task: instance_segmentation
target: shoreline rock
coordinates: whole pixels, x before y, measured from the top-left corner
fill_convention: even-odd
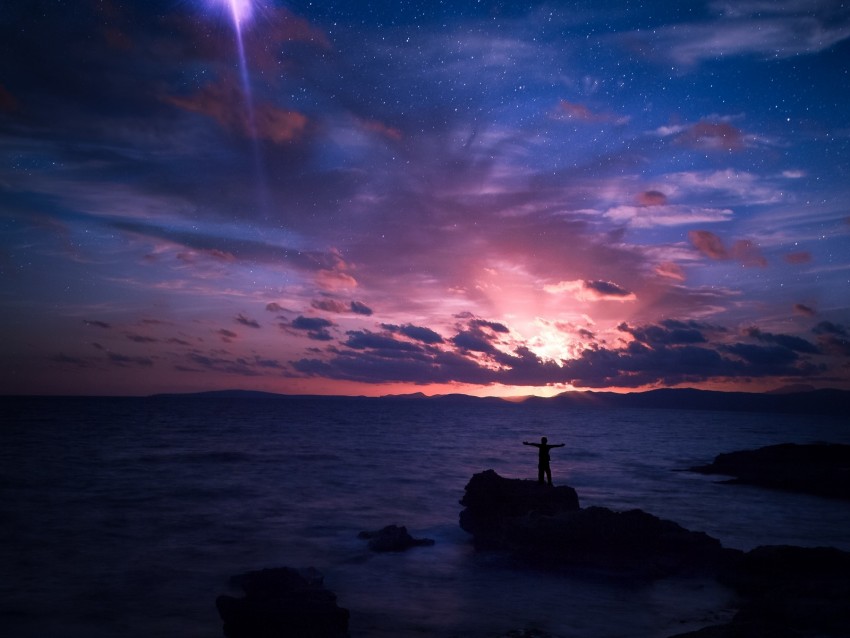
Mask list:
[[[216,606],[223,623],[223,631],[226,638],[348,638],[349,611],[336,605],[336,594],[324,588],[322,574],[311,568],[301,570],[285,567],[249,572],[231,577],[230,583],[241,588],[246,594],[241,598],[221,594],[216,600]]]
[[[473,536],[473,542],[477,549],[502,549],[537,566],[550,567],[566,566],[610,570],[639,577],[656,578],[674,574],[716,568],[735,558],[736,551],[724,549],[719,541],[701,532],[690,531],[671,521],[658,518],[641,510],[617,512],[601,507],[580,508],[575,490],[567,486],[554,487],[540,486],[534,481],[502,478],[492,469],[472,476],[461,503],[466,509],[460,513],[460,526]]]
[[[850,445],[821,443],[805,444],[784,443],[751,450],[737,451],[718,455],[709,465],[690,467],[689,471],[704,474],[714,474],[732,476],[726,483],[755,485],[773,489],[805,493],[833,498],[850,499]]]
[[[850,632],[850,553],[827,547],[810,548],[791,546],[760,546],[741,556],[740,560],[718,575],[720,582],[733,588],[741,598],[737,613],[729,623],[707,627],[694,632],[676,635],[670,638],[737,638],[741,637],[766,638],[845,638]]]
[[[396,552],[405,551],[413,547],[422,546],[430,546],[434,545],[435,541],[427,538],[419,539],[413,538],[408,532],[405,526],[389,525],[377,531],[363,531],[358,534],[358,538],[368,540],[368,546],[370,550],[377,552]]]

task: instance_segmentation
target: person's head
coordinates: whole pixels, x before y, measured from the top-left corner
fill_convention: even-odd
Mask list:
[[[543,436],[542,438],[541,436],[541,443],[546,444],[548,440],[547,437]]]

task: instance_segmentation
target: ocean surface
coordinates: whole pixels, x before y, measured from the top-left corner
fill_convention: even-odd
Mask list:
[[[718,478],[678,471],[711,460],[718,453],[784,442],[850,442],[850,425],[840,418],[670,410],[565,409],[504,403],[452,404],[425,400],[279,399],[183,398],[141,399],[0,399],[0,634],[9,638],[222,637],[214,600],[220,593],[230,593],[228,577],[245,571],[277,566],[316,567],[350,613],[351,638],[485,638],[532,626],[564,638],[664,637],[726,620],[731,613],[731,593],[710,580],[675,578],[635,585],[604,574],[546,573],[522,567],[500,553],[476,553],[457,522],[464,488],[472,474],[490,468],[507,477],[535,478],[537,451],[520,443],[543,436],[567,446],[552,451],[554,482],[575,487],[582,506],[600,505],[619,510],[638,508],[718,538],[725,546],[747,550],[762,544],[831,545],[850,551],[850,503],[817,497],[718,483]],[[434,539],[437,544],[398,554],[373,554],[356,534],[390,524],[406,525],[414,536]]]

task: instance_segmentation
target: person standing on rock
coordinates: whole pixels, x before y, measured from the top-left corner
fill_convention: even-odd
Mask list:
[[[550,458],[549,451],[553,448],[562,447],[566,444],[548,444],[547,437],[543,436],[540,443],[530,443],[524,440],[522,444],[539,448],[538,473],[538,484],[544,484],[544,473],[548,481],[548,485],[552,486],[552,477],[550,465]]]

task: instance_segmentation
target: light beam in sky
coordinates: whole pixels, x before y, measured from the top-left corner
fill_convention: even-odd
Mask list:
[[[216,5],[222,6],[229,11],[233,26],[235,35],[241,81],[245,104],[248,134],[251,139],[253,150],[255,171],[257,182],[257,190],[258,204],[263,217],[267,216],[269,207],[264,175],[263,163],[259,145],[254,107],[244,43],[243,32],[243,27],[253,14],[254,0],[207,0]]]

